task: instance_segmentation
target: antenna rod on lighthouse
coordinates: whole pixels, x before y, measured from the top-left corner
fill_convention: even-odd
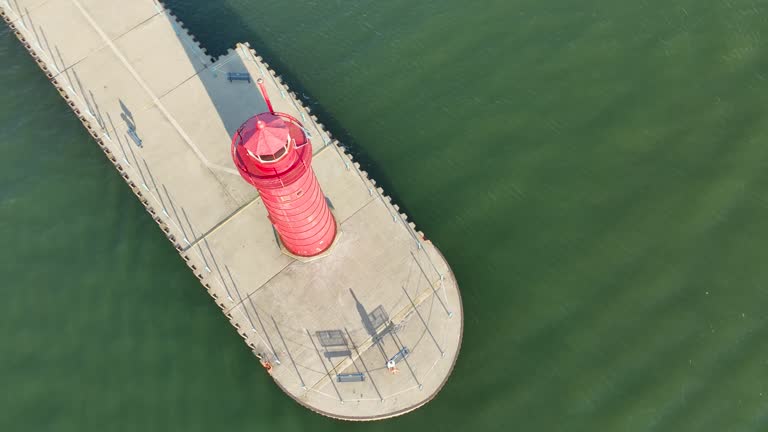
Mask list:
[[[270,113],[274,114],[274,110],[266,90],[264,86],[264,82],[262,78],[258,78],[257,83],[259,87],[261,93],[264,98],[267,105],[267,107]]]

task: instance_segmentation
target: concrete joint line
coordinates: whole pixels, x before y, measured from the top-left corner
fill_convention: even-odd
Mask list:
[[[240,207],[220,221],[206,232],[196,238],[192,242],[188,247],[184,249],[185,251],[191,249],[227,223],[250,206],[255,202],[259,200],[260,195],[257,196]]]

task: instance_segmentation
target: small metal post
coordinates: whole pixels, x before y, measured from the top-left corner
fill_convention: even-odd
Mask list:
[[[264,79],[260,78],[256,80],[261,93],[264,98],[267,105],[267,107],[270,113],[274,114],[274,110],[264,85]]]

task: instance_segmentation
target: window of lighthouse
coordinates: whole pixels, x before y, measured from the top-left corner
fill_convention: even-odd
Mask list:
[[[285,145],[275,153],[270,155],[259,155],[258,159],[263,162],[273,162],[283,157],[287,153],[290,146],[292,140],[291,140],[290,135],[287,140]]]
[[[275,161],[279,159],[287,153],[287,146],[285,146],[273,154],[269,155],[259,155],[259,159],[263,162],[271,162]]]

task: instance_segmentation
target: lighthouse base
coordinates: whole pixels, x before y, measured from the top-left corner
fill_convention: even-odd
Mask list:
[[[330,246],[323,251],[316,255],[310,256],[301,256],[293,253],[287,249],[274,226],[272,228],[279,248],[282,253],[301,262],[310,262],[318,260],[328,256],[331,254],[342,233],[341,226],[332,209],[331,212],[334,217],[336,225],[336,234]]]

